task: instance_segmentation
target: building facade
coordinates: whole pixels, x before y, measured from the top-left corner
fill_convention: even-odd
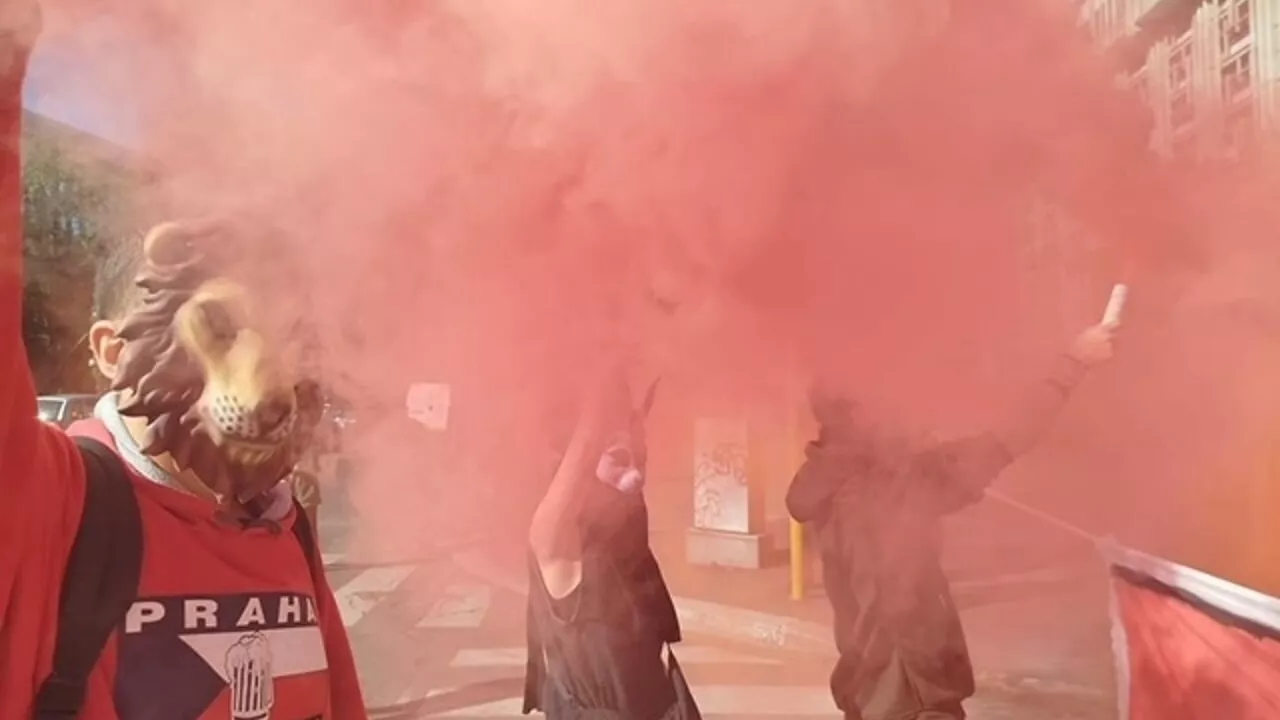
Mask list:
[[[1147,101],[1153,112],[1152,148],[1161,155],[1196,160],[1235,159],[1280,128],[1277,95],[1280,85],[1280,0],[1084,0],[1080,19],[1100,45],[1112,53],[1122,71],[1120,81],[1134,88]]]

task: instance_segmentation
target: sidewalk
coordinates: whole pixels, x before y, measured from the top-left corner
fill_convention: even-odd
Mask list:
[[[1092,548],[994,503],[985,503],[957,517],[948,528],[946,565],[969,641],[979,683],[979,698],[1025,706],[1074,704],[1069,717],[1105,718],[1114,717],[1114,691],[1105,571]],[[785,549],[780,549],[776,564],[757,570],[690,566],[685,560],[685,535],[691,513],[691,493],[676,483],[650,487],[651,542],[673,594],[687,636],[705,636],[814,657],[834,659],[830,608],[820,589],[820,578],[809,577],[807,598],[797,601],[789,598],[790,578]],[[459,554],[458,561],[495,583],[524,592],[527,578],[523,551],[489,548]]]

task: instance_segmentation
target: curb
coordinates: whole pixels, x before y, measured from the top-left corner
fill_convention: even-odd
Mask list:
[[[683,629],[688,632],[746,644],[830,657],[836,656],[831,628],[825,624],[703,600],[674,596],[673,600]],[[491,583],[521,595],[528,595],[527,579],[511,572],[478,553],[461,552],[454,555],[454,561],[460,566]]]
[[[687,632],[754,646],[830,658],[836,658],[832,625],[700,599],[672,596],[683,629]],[[977,580],[952,583],[953,591],[964,592],[999,589],[1013,586],[1051,584],[1076,579],[1082,575],[1083,566],[1065,565]],[[527,595],[527,580],[522,574],[516,573],[473,550],[453,553],[453,562],[493,584],[521,595]]]
[[[461,541],[444,544],[425,550],[423,554],[387,560],[348,560],[346,553],[321,553],[323,568],[326,572],[349,570],[360,570],[400,566],[418,566],[431,564],[456,557],[459,552],[484,546],[493,542],[495,538],[488,536],[483,536]]]
[[[837,657],[832,627],[824,624],[781,615],[746,609],[714,602],[680,597],[673,597],[674,602],[683,628],[691,632],[733,641],[775,649],[832,658]]]

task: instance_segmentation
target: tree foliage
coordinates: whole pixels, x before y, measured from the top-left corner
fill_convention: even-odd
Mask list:
[[[41,392],[68,392],[89,389],[88,354],[84,341],[90,319],[95,259],[102,246],[112,193],[111,183],[75,160],[57,142],[34,139],[26,143],[24,162],[24,239],[26,275],[23,330],[29,361]]]

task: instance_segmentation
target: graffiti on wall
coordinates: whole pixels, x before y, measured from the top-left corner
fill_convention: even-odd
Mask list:
[[[698,420],[695,429],[694,490],[694,526],[703,529],[744,533],[749,531],[749,506],[747,469],[748,447],[748,429],[745,421],[714,419]]]

